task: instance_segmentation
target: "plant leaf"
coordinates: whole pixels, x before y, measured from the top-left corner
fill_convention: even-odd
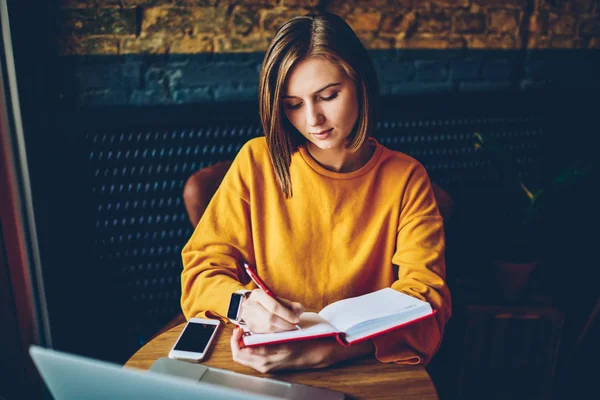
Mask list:
[[[523,189],[527,196],[530,200],[533,203],[535,199],[536,195],[529,190],[521,180],[520,185],[522,189]]]
[[[573,166],[570,166],[561,171],[561,173],[555,178],[554,183],[557,184],[564,184],[585,174],[586,171],[583,171],[578,169]]]

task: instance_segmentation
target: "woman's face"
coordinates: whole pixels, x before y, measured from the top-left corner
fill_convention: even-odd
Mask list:
[[[352,131],[358,119],[358,105],[356,85],[340,67],[322,58],[308,58],[297,63],[289,72],[282,97],[282,102],[285,114],[292,125],[311,143],[323,150],[336,149],[344,149],[349,135]]]

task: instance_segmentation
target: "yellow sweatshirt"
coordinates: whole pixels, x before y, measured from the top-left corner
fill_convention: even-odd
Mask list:
[[[412,325],[374,338],[377,359],[384,362],[427,363],[439,347],[445,325],[451,315],[451,299],[445,280],[444,237],[443,224],[426,171],[418,161],[404,154],[390,150],[370,138],[368,143],[376,148],[370,160],[361,169],[348,173],[332,172],[319,165],[302,146],[293,156],[290,169],[293,192],[292,199],[285,199],[277,183],[269,157],[265,137],[250,140],[242,147],[182,253],[183,261],[181,306],[186,317],[214,317],[225,319],[231,293],[241,289],[257,288],[242,271],[243,260],[256,267],[259,275],[278,296],[302,303],[306,309],[317,312],[332,302],[389,287],[429,302],[438,312],[435,318],[428,318]]]

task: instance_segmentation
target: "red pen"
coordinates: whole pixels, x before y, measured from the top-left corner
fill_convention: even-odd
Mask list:
[[[275,295],[262,280],[254,270],[246,263],[244,263],[244,268],[254,283],[262,290],[268,295],[278,301],[277,297]]]
[[[258,275],[247,263],[243,263],[244,268],[254,283],[269,296],[279,302],[278,298],[277,297],[262,280]],[[295,325],[297,329],[301,329],[299,325]]]

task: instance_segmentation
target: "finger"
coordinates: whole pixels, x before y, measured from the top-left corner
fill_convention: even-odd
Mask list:
[[[258,356],[265,357],[269,362],[273,362],[278,360],[282,358],[282,355],[289,354],[289,349],[287,346],[283,346],[276,344],[274,345],[267,345],[252,347],[253,354]]]
[[[239,345],[239,340],[242,335],[242,329],[236,328],[231,338],[232,356],[234,361],[240,364],[254,369],[260,372],[266,373],[270,370],[268,358],[268,351],[259,347],[255,348],[241,348]],[[265,353],[263,355],[258,353]]]
[[[232,355],[235,360],[236,354],[238,354],[241,348],[239,343],[242,337],[243,331],[240,327],[235,327],[233,331],[230,341],[230,345],[232,353]]]
[[[258,371],[265,373],[270,372],[284,368],[290,365],[290,357],[292,354],[289,347],[290,346],[269,345],[267,346],[261,346],[253,347],[253,357],[250,366]]]
[[[267,373],[277,368],[277,360],[282,359],[281,355],[277,354],[271,354],[267,346],[256,347],[243,349],[242,359],[240,363],[256,370],[262,373]]]
[[[242,348],[240,345],[240,341],[242,337],[243,333],[243,329],[236,327],[234,330],[230,340],[230,344],[232,353],[232,357],[234,361],[239,363],[243,365],[250,366],[248,363],[248,355],[252,353],[250,348]]]
[[[262,304],[258,303],[250,310],[250,308],[244,317],[249,330],[256,333],[279,332],[287,331],[295,329],[295,325],[266,310]]]
[[[273,314],[289,323],[293,324],[297,324],[299,321],[299,315],[294,310],[287,307],[273,298],[261,291],[256,294],[258,295],[256,299],[269,313]]]
[[[271,347],[273,346],[266,346],[262,345],[264,346],[254,346],[250,348],[248,348],[250,354],[257,356],[263,357],[267,357],[271,355],[272,351]]]
[[[294,312],[298,315],[302,314],[304,311],[304,307],[301,303],[297,302],[294,302],[290,300],[279,298],[279,302],[281,303],[287,308]]]

